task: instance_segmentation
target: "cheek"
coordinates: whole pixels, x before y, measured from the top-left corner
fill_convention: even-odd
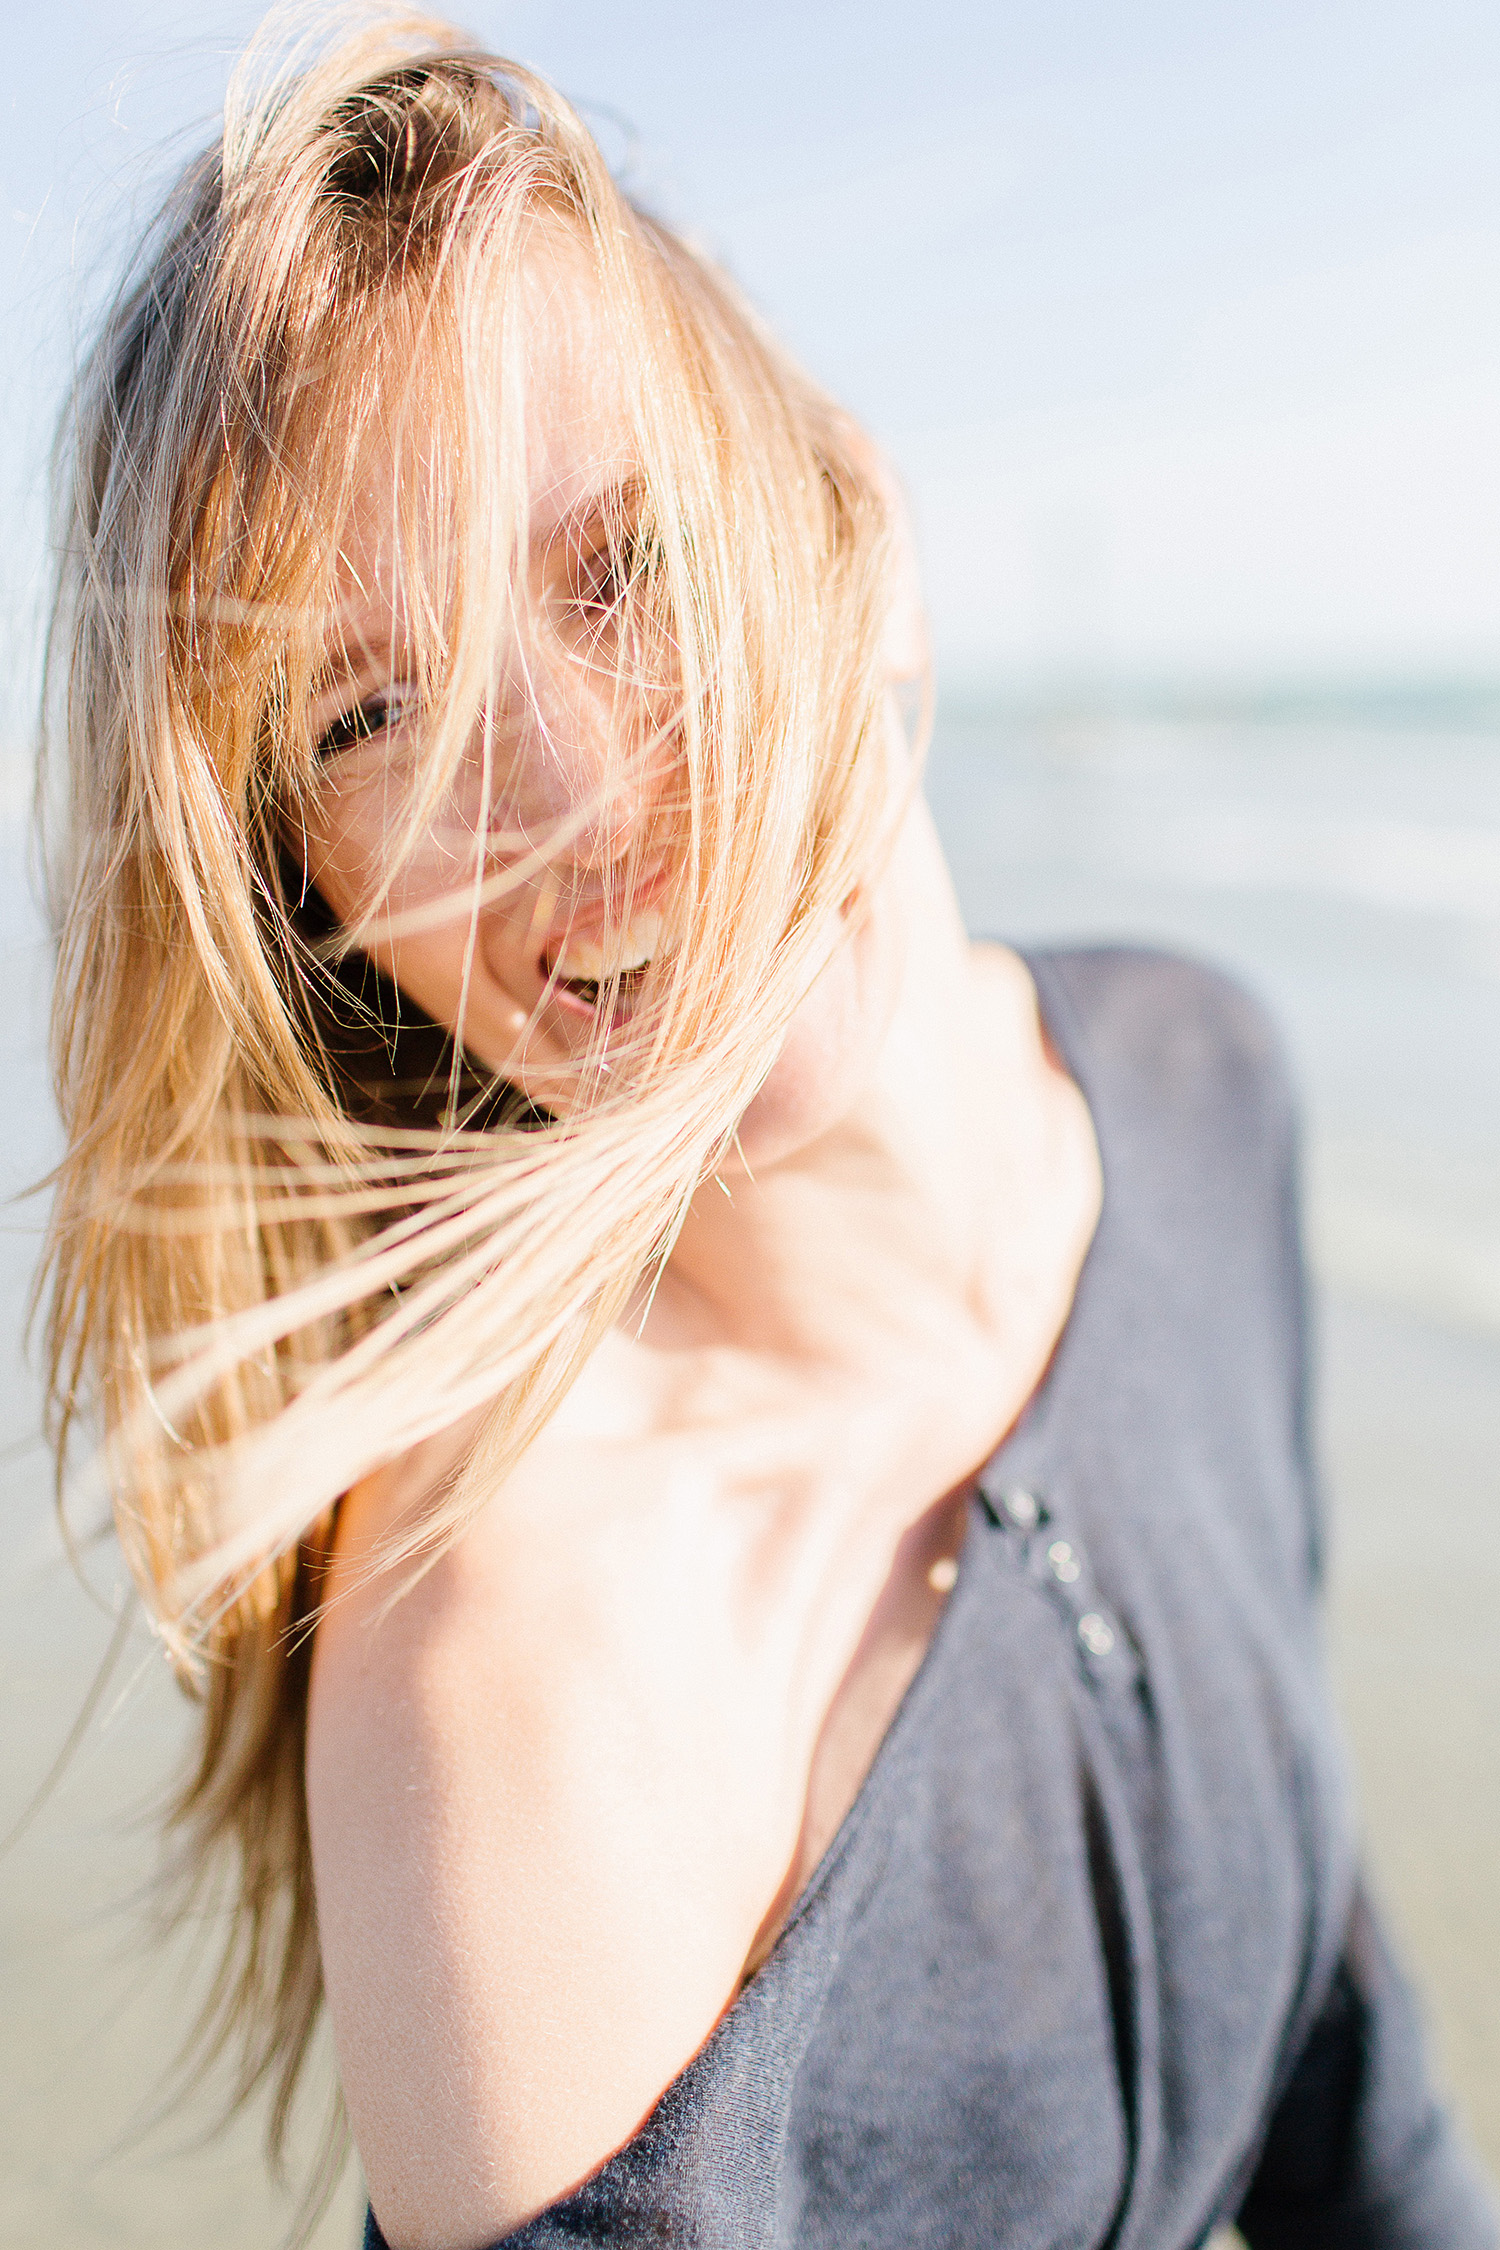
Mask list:
[[[300,836],[293,830],[293,839],[305,849],[309,874],[342,923],[358,921],[380,892],[385,880],[390,839],[399,830],[400,800],[383,752],[355,752],[337,761],[325,778],[317,802],[309,808]],[[423,838],[387,895],[393,906],[435,891],[438,885],[433,839]]]
[[[368,950],[382,958],[391,951],[426,950],[416,932],[463,951],[471,916],[476,857],[478,794],[464,771],[392,871],[392,850],[400,843],[414,784],[398,757],[381,747],[341,758],[300,833],[294,828],[288,840],[305,851],[308,874],[346,928],[374,913],[365,940]],[[410,933],[399,930],[403,917],[413,917]]]
[[[433,1018],[453,1031],[467,981],[473,1029],[493,1048],[501,1020],[495,1001],[503,997],[506,1029],[517,1015],[511,996],[486,994],[485,963],[469,959],[472,862],[459,821],[451,816],[419,839],[385,892],[383,903],[367,927],[360,926],[386,880],[392,823],[387,782],[378,771],[362,775],[356,770],[344,774],[290,840],[305,851],[308,875],[341,924],[360,931],[361,948]],[[451,900],[452,913],[432,912]]]
[[[492,1071],[514,1080],[541,1107],[567,1111],[576,1087],[576,1059],[566,1032],[536,1012],[545,992],[538,959],[557,894],[547,886],[527,885],[481,909],[477,944],[471,944],[474,824],[456,796],[418,840],[360,940],[363,951],[433,1020],[462,1037],[472,1057]],[[365,774],[347,771],[290,841],[305,852],[308,873],[335,916],[347,927],[358,926],[385,876],[391,826],[389,779],[378,770]]]

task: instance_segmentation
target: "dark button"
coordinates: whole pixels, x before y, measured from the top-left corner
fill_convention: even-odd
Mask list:
[[[981,1484],[981,1495],[993,1520],[997,1523],[1028,1533],[1047,1520],[1047,1511],[1037,1496],[1024,1486],[990,1486]]]

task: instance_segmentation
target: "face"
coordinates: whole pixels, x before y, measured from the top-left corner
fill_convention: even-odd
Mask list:
[[[375,451],[341,544],[339,596],[325,686],[311,714],[322,778],[304,830],[308,873],[337,917],[421,1009],[456,1033],[479,1064],[521,1086],[532,1101],[565,1115],[576,1100],[590,1055],[607,1063],[636,1010],[643,969],[672,938],[664,914],[672,869],[664,809],[675,775],[667,687],[642,687],[623,745],[614,713],[622,517],[628,515],[632,452],[623,373],[581,253],[559,245],[534,254],[522,278],[521,309],[527,343],[528,581],[506,633],[487,703],[444,794],[411,826],[424,757],[392,496],[398,466],[391,450]],[[792,1025],[779,1060],[740,1122],[739,1147],[753,1172],[823,1133],[855,1100],[873,1067],[896,983],[889,924],[878,899],[849,901],[828,936],[828,960]]]

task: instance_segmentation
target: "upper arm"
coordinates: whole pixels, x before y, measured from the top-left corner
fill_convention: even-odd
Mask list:
[[[1364,1895],[1357,1892],[1344,1952],[1325,2003],[1277,2106],[1237,2224],[1253,2250],[1494,2250],[1499,2237],[1495,2209],[1450,2119],[1433,2096],[1415,2002]]]
[[[393,2250],[489,2242],[568,2190],[629,2136],[711,2027],[731,1991],[747,1939],[736,1900],[718,1901],[697,1876],[724,1856],[702,1834],[693,1791],[664,1789],[648,1767],[663,1753],[619,1679],[651,1677],[645,1656],[614,1662],[605,1609],[561,1567],[559,1542],[466,1540],[390,1607],[388,1579],[360,1585],[359,1555],[371,1540],[355,1496],[328,1607],[317,1630],[309,1720],[307,1782],[324,1975],[348,2111],[376,2211]],[[690,1711],[677,1750],[692,1756]]]

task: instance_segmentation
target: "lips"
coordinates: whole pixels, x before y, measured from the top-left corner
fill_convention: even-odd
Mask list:
[[[662,916],[652,908],[642,907],[617,929],[592,933],[569,932],[557,950],[544,955],[539,965],[559,1003],[589,1014],[597,1013],[602,997],[610,997],[617,1013],[627,1008],[662,943]]]

